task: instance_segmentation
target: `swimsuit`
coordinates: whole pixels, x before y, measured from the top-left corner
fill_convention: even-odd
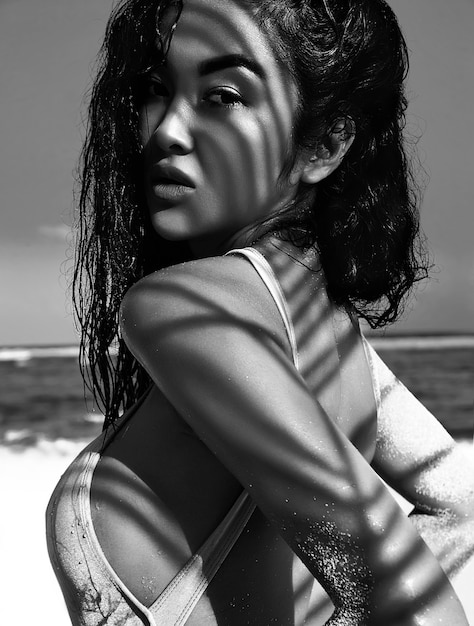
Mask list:
[[[247,523],[256,506],[245,491],[241,494],[222,522],[149,608],[140,603],[121,581],[105,557],[94,530],[90,508],[90,492],[93,473],[101,453],[118,431],[109,429],[82,451],[65,472],[52,495],[47,512],[47,537],[49,554],[74,626],[143,626],[179,626],[185,624],[195,606]],[[266,259],[256,249],[244,248],[229,253],[246,256],[262,279],[276,303],[286,329],[295,367],[299,365],[293,326],[280,285]],[[139,402],[120,419],[119,429],[131,418],[146,396],[146,393]]]

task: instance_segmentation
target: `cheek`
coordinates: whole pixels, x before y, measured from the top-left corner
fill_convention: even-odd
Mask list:
[[[159,124],[163,116],[162,107],[156,106],[144,106],[139,109],[139,132],[142,146],[145,147]]]
[[[220,193],[232,198],[237,206],[258,201],[274,190],[288,154],[288,130],[273,117],[266,116],[260,117],[242,116],[243,120],[238,118],[231,124],[227,123],[214,127],[212,134],[203,131],[197,138],[196,145],[200,151],[199,158],[208,180],[212,180],[213,186]]]
[[[266,186],[266,172],[262,172],[262,164],[266,162],[263,152],[255,136],[261,130],[255,125],[253,135],[249,133],[238,132],[228,127],[222,127],[214,137],[209,138],[203,158],[204,165],[210,184],[210,192],[214,195],[217,202],[226,207],[226,212],[235,219],[239,219],[258,202],[262,187]],[[246,130],[250,130],[249,125]]]
[[[290,156],[292,143],[292,125],[293,115],[287,99],[283,98],[279,101],[269,99],[266,106],[260,113],[253,126],[247,134],[248,156],[248,162],[253,171],[254,191],[258,193],[269,196],[278,192],[280,178]]]
[[[142,145],[145,146],[150,138],[151,134],[150,130],[149,115],[147,109],[144,107],[142,107],[139,112],[139,133]]]

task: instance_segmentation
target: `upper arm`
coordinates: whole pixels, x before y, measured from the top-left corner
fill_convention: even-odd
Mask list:
[[[242,280],[232,270],[237,258],[210,259],[167,269],[142,280],[127,294],[122,307],[122,328],[125,339],[131,350],[179,413],[208,447],[250,492],[263,511],[282,528],[297,516],[309,520],[327,517],[329,503],[347,524],[357,527],[359,521],[355,510],[364,497],[372,497],[381,490],[378,478],[365,460],[312,396],[294,365],[281,319],[278,323],[264,300],[265,289],[260,283],[256,294],[246,278]]]
[[[218,260],[205,260],[167,269],[142,280],[127,294],[122,307],[122,332],[129,347],[170,401],[203,441],[254,495],[260,493],[265,499],[293,481],[297,483],[296,474],[304,475],[303,468],[313,460],[319,429],[333,432],[333,436],[340,436],[309,392],[291,360],[291,353],[282,323],[271,312],[263,296],[265,288],[256,294],[248,283],[232,270],[241,260],[247,269],[247,261],[229,257]],[[274,498],[270,507],[277,507]],[[284,497],[280,504],[287,506]]]
[[[441,579],[442,571],[367,462],[312,396],[294,366],[287,341],[274,311],[262,295],[262,285],[253,294],[251,281],[240,280],[238,273],[229,270],[237,259],[211,259],[167,269],[142,280],[127,294],[122,307],[122,331],[128,346],[169,400],[207,446],[236,477],[330,595],[336,607],[346,607],[351,615],[364,615],[375,607],[384,615],[395,605],[387,601],[387,587],[398,605],[403,597],[409,611],[428,577],[433,585]],[[404,570],[409,570],[414,586],[408,594],[403,583]],[[404,546],[394,556],[393,545]]]
[[[378,430],[377,443],[373,466],[388,483],[419,509],[428,512],[447,510],[463,515],[474,515],[474,454],[471,447],[457,444],[436,418],[421,404],[395,376],[375,352],[371,349],[372,364],[380,391],[380,404],[378,412]]]

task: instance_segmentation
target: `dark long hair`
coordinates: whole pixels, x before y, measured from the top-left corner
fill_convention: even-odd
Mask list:
[[[285,60],[300,93],[294,140],[294,150],[324,145],[342,119],[355,133],[353,145],[337,170],[317,185],[316,193],[309,206],[305,186],[301,185],[294,208],[280,216],[279,232],[302,247],[317,246],[332,298],[337,304],[354,308],[373,328],[396,320],[411,286],[427,273],[419,232],[417,187],[411,172],[404,133],[406,102],[404,83],[408,68],[407,49],[396,18],[384,0],[245,0],[263,29],[272,35],[276,54]],[[155,233],[148,221],[141,181],[141,148],[138,132],[138,98],[141,77],[163,60],[173,30],[160,31],[162,9],[174,6],[178,22],[182,0],[126,0],[112,13],[100,57],[97,77],[91,94],[87,135],[82,154],[75,269],[73,284],[75,311],[81,331],[81,368],[109,425],[142,394],[150,382],[147,373],[128,351],[119,333],[119,307],[126,290],[145,274],[189,258],[186,244],[168,243]]]
[[[284,221],[284,232],[301,245],[317,245],[332,299],[342,306],[350,305],[373,327],[379,327],[397,320],[412,285],[427,275],[427,260],[419,227],[418,207],[421,193],[412,169],[417,163],[414,142],[404,133],[406,108],[405,81],[408,71],[408,55],[405,41],[394,13],[383,0],[303,0],[296,2],[281,0],[245,0],[255,7],[263,28],[274,34],[276,53],[284,59],[299,88],[300,102],[295,135],[296,148],[310,148],[327,145],[336,127],[345,121],[347,134],[354,132],[354,143],[336,171],[316,186],[316,194],[307,210],[290,212]],[[302,184],[299,196],[303,206],[306,189]]]

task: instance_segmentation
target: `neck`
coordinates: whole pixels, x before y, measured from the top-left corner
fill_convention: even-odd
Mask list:
[[[262,236],[268,229],[268,224],[255,224],[245,227],[232,234],[216,234],[209,236],[198,238],[188,242],[189,247],[195,258],[202,258],[222,255],[232,249],[243,247],[250,245]]]

